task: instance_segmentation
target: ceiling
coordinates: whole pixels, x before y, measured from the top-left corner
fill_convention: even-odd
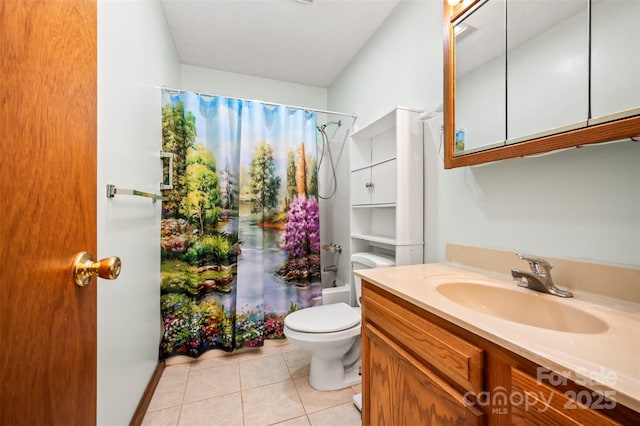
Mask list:
[[[328,87],[401,0],[162,0],[165,13],[181,63],[191,65],[326,88]]]

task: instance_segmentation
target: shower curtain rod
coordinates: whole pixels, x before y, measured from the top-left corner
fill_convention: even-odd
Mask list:
[[[274,106],[281,106],[293,108],[320,113],[335,115],[340,115],[355,118],[359,116],[354,113],[345,113],[318,109],[284,104],[271,102],[265,102],[267,101],[249,99],[230,96],[225,96],[226,97],[236,99],[243,101],[259,102],[267,105]],[[161,86],[161,88],[170,92],[177,93],[182,93],[187,92],[187,90],[177,89]],[[222,96],[224,95],[216,95],[199,92],[192,92],[201,96],[213,97],[218,96]]]

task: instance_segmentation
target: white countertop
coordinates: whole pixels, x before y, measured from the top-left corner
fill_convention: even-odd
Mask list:
[[[509,276],[455,264],[439,263],[358,270],[355,274],[401,298],[565,377],[602,394],[640,413],[640,304],[574,291],[574,297],[566,299],[518,287],[515,281]],[[453,282],[475,282],[527,293],[537,297],[547,298],[590,313],[607,323],[608,330],[593,334],[583,334],[559,331],[521,324],[478,312],[450,300],[437,291],[437,284]]]

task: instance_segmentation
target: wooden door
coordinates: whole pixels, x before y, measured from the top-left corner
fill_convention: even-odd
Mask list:
[[[0,289],[0,425],[90,425],[96,423],[96,282],[81,289],[73,283],[71,270],[74,257],[79,251],[88,251],[96,255],[96,159],[97,120],[96,111],[97,60],[96,5],[94,0],[13,0],[0,2]]]

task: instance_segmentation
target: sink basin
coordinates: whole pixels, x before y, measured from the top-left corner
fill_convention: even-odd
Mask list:
[[[550,299],[551,296],[531,291],[530,293],[477,283],[463,282],[451,282],[437,285],[436,290],[442,295],[453,302],[481,313],[518,323],[541,328],[571,333],[590,334],[602,333],[608,329],[608,325],[602,320],[587,312]]]

